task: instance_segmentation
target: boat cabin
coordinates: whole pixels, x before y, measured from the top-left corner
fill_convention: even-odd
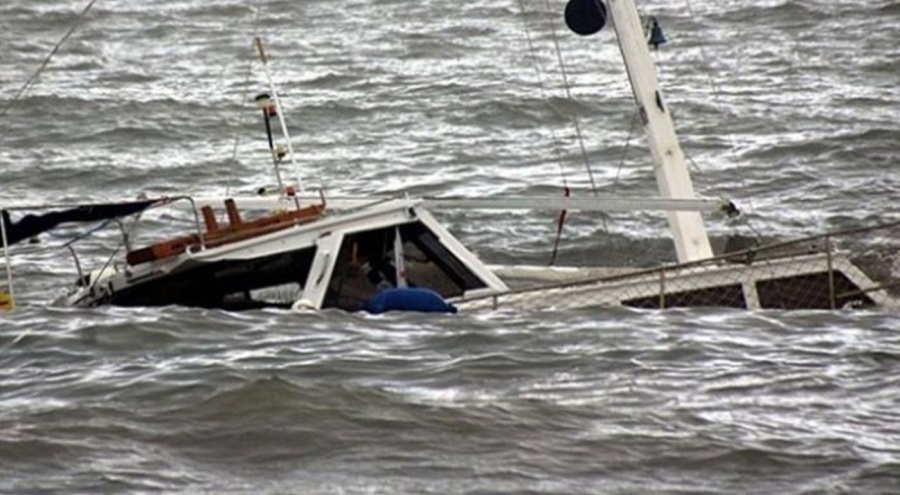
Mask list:
[[[398,199],[325,215],[324,206],[309,207],[244,221],[231,200],[225,203],[230,222],[220,226],[206,205],[202,210],[207,228],[202,232],[180,236],[128,251],[124,265],[80,277],[76,292],[70,296],[70,303],[80,305],[112,304],[127,306],[181,305],[236,310],[269,307],[335,308],[352,311],[364,310],[372,299],[383,289],[402,287],[429,289],[445,300],[504,292],[507,286],[433,218],[416,200]]]

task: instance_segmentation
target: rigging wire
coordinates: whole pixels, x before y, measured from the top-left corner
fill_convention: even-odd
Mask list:
[[[682,152],[687,162],[691,167],[693,171],[697,173],[701,177],[703,177],[703,171],[686,148],[682,144]],[[657,55],[654,59],[654,63],[660,82],[664,78],[663,71],[664,68],[658,49],[651,51],[651,55],[655,52]],[[654,28],[655,18],[650,18],[644,27],[645,33],[653,33],[652,29],[660,29],[657,24],[655,28]],[[708,73],[706,74],[711,78]]]
[[[524,0],[519,0],[519,4],[523,26],[529,50],[529,58],[535,71],[536,76],[540,87],[541,97],[552,110],[560,115],[565,115],[552,101],[546,88],[534,45],[526,16],[526,9],[524,4]],[[567,178],[562,153],[562,144],[554,128],[550,127],[554,151],[562,180],[564,189],[564,194],[567,199],[570,195],[570,189]],[[549,265],[554,265],[556,261],[559,247],[565,222],[567,210],[564,207],[559,213],[556,220],[557,226]]]
[[[682,152],[684,155],[686,160],[692,168],[694,172],[696,172],[702,176],[703,170],[688,152],[682,144]],[[658,78],[661,82],[664,77],[663,73],[664,67],[660,56],[658,56],[658,48],[650,52],[652,53],[650,54],[657,53],[657,55],[654,59],[654,63],[657,73]],[[660,29],[658,24],[654,27],[656,19],[651,17],[644,26],[645,32],[650,38],[653,29]]]
[[[80,12],[69,29],[55,45],[47,55],[39,66],[23,84],[6,104],[0,113],[0,117],[5,117],[20,99],[24,97],[37,81],[41,74],[46,68],[62,46],[80,26],[87,14],[94,5],[97,0],[90,0]],[[13,280],[8,248],[6,244],[6,238],[5,225],[0,225],[0,229],[2,229],[3,244],[2,246],[5,258],[5,262],[9,288],[9,295],[13,305],[15,305],[15,300],[13,290]],[[23,334],[13,341],[12,345],[24,338],[25,334]]]
[[[251,41],[251,54],[248,58],[243,86],[243,90],[240,96],[239,108],[242,108],[245,103],[249,101],[250,89],[250,81],[255,58],[252,54],[255,49],[255,40],[259,36],[260,0],[256,0],[253,4],[253,19],[251,23],[252,32]],[[237,162],[238,149],[241,135],[240,129],[250,112],[240,112],[238,114],[234,134],[231,159],[232,167],[228,167],[230,171],[225,192],[226,198],[230,193],[231,186],[234,182],[235,174],[234,166]]]
[[[540,89],[541,97],[552,110],[561,115],[565,115],[552,101],[548,93],[537,57],[535,47],[525,14],[526,10],[523,0],[518,0],[524,30],[529,50],[529,59],[533,66]],[[562,153],[562,144],[554,128],[550,127],[551,134],[554,146],[553,147],[556,157],[564,187],[568,187],[568,183]]]
[[[546,86],[532,37],[525,15],[526,9],[523,0],[519,0],[519,4],[522,15],[524,29],[529,48],[529,56],[536,74],[540,87],[542,98],[553,111],[560,115],[565,116],[565,112],[553,103]],[[579,120],[577,114],[573,114],[571,118],[579,142],[581,153],[590,181],[593,194],[597,197],[597,190],[596,183],[589,165]],[[566,176],[561,141],[555,130],[551,128],[555,153],[564,185],[564,195],[567,201],[571,194],[571,190]],[[560,211],[556,219],[557,226],[549,265],[554,265],[556,261],[568,212],[565,206]],[[555,27],[552,22],[548,22],[552,33],[558,62],[561,68],[564,88],[566,96],[569,101],[573,100],[570,89],[565,66],[562,56]],[[549,18],[549,4],[545,1],[543,5],[545,18]],[[606,215],[602,213],[603,229],[607,228]]]
[[[636,111],[632,116],[627,137],[622,150],[622,154],[620,160],[613,183],[614,187],[618,185],[621,171],[623,167],[629,150],[632,137],[640,114]]]
[[[82,9],[69,29],[51,50],[40,65],[19,89],[13,97],[5,106],[0,116],[6,116],[9,111],[34,85],[40,75],[49,64],[52,59],[66,41],[77,29],[82,23],[86,15],[96,2],[98,0],[90,0],[86,6]]]
[[[717,103],[721,104],[721,89],[712,76],[711,71],[706,71],[706,76],[712,90],[713,96]],[[712,67],[711,59],[707,53],[702,42],[698,42],[698,47],[705,66],[708,67]],[[731,134],[727,134],[726,136],[730,143],[729,151],[735,163],[737,162],[737,157],[735,153],[736,146],[734,142],[734,138]],[[697,17],[695,14],[690,0],[685,0],[686,9],[691,19],[697,22]]]
[[[552,38],[563,81],[563,86],[566,96],[569,101],[574,101],[571,93],[567,69],[563,57],[555,24],[549,22]],[[572,118],[585,167],[591,184],[591,188],[594,196],[598,196],[598,191],[593,173],[590,167],[584,142],[579,119],[577,113],[573,113]],[[551,16],[551,7],[548,0],[544,0],[543,4],[546,17]]]
[[[716,104],[721,108],[722,104],[721,89],[712,76],[711,71],[707,70],[706,75]],[[729,144],[728,149],[734,168],[738,168],[738,160],[736,152],[736,143],[733,135],[728,132],[725,136]],[[761,234],[751,223],[745,214],[740,214],[737,218],[761,239]],[[705,67],[712,67],[711,58],[707,53],[701,41],[698,45]],[[693,21],[697,23],[697,18],[690,0],[685,0],[685,4],[688,14]],[[743,190],[747,190],[747,186],[742,174],[736,174]],[[752,199],[748,197],[745,199],[749,210],[754,210]],[[690,163],[694,163],[692,158]]]
[[[523,15],[523,23],[528,44],[530,57],[541,88],[541,93],[548,106],[560,115],[567,115],[561,109],[554,105],[548,94],[541,72],[541,67],[537,59],[536,51],[527,22],[524,16],[526,10],[523,1],[519,0],[519,5]],[[548,22],[558,64],[560,69],[565,95],[568,101],[574,101],[569,80],[567,67],[563,58],[558,34],[555,26],[552,22]],[[576,113],[571,115],[582,158],[591,186],[591,190],[594,196],[598,195],[597,185],[589,162],[578,115]],[[550,265],[555,263],[566,217],[567,211],[564,207],[557,216],[557,226]],[[555,131],[551,128],[556,154],[564,184],[564,193],[566,198],[570,197],[571,189],[568,185],[563,164],[560,140]],[[548,19],[552,17],[551,10],[548,0],[542,2],[544,18]],[[604,231],[608,229],[607,220],[609,215],[600,213]]]

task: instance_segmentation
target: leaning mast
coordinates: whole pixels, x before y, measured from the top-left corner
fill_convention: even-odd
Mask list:
[[[696,198],[684,154],[677,137],[672,119],[660,89],[654,64],[634,0],[572,0],[567,8],[567,21],[572,29],[581,35],[592,34],[601,28],[607,14],[605,3],[616,34],[634,97],[652,154],[657,184],[662,197],[668,199],[692,200]],[[712,257],[712,251],[706,230],[700,213],[695,211],[670,211],[668,215],[670,227],[673,234],[678,261],[683,263]]]

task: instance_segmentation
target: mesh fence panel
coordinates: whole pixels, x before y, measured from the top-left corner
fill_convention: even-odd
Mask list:
[[[900,248],[900,222],[875,227],[842,232],[753,248],[698,262],[664,266],[611,276],[602,276],[511,291],[503,294],[470,299],[459,304],[464,309],[513,307],[523,309],[558,309],[618,305],[642,308],[709,307],[795,309],[836,309],[890,305],[897,297],[898,282],[894,274]]]

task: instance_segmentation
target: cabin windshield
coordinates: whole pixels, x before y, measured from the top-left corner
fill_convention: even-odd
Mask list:
[[[368,301],[381,289],[397,286],[396,268],[394,262],[395,226],[352,234],[344,238],[323,305],[353,311],[363,309]],[[465,291],[487,287],[483,281],[440,242],[439,238],[420,221],[400,226],[400,233],[406,277],[409,287],[419,287],[433,290],[445,298],[461,296]]]

